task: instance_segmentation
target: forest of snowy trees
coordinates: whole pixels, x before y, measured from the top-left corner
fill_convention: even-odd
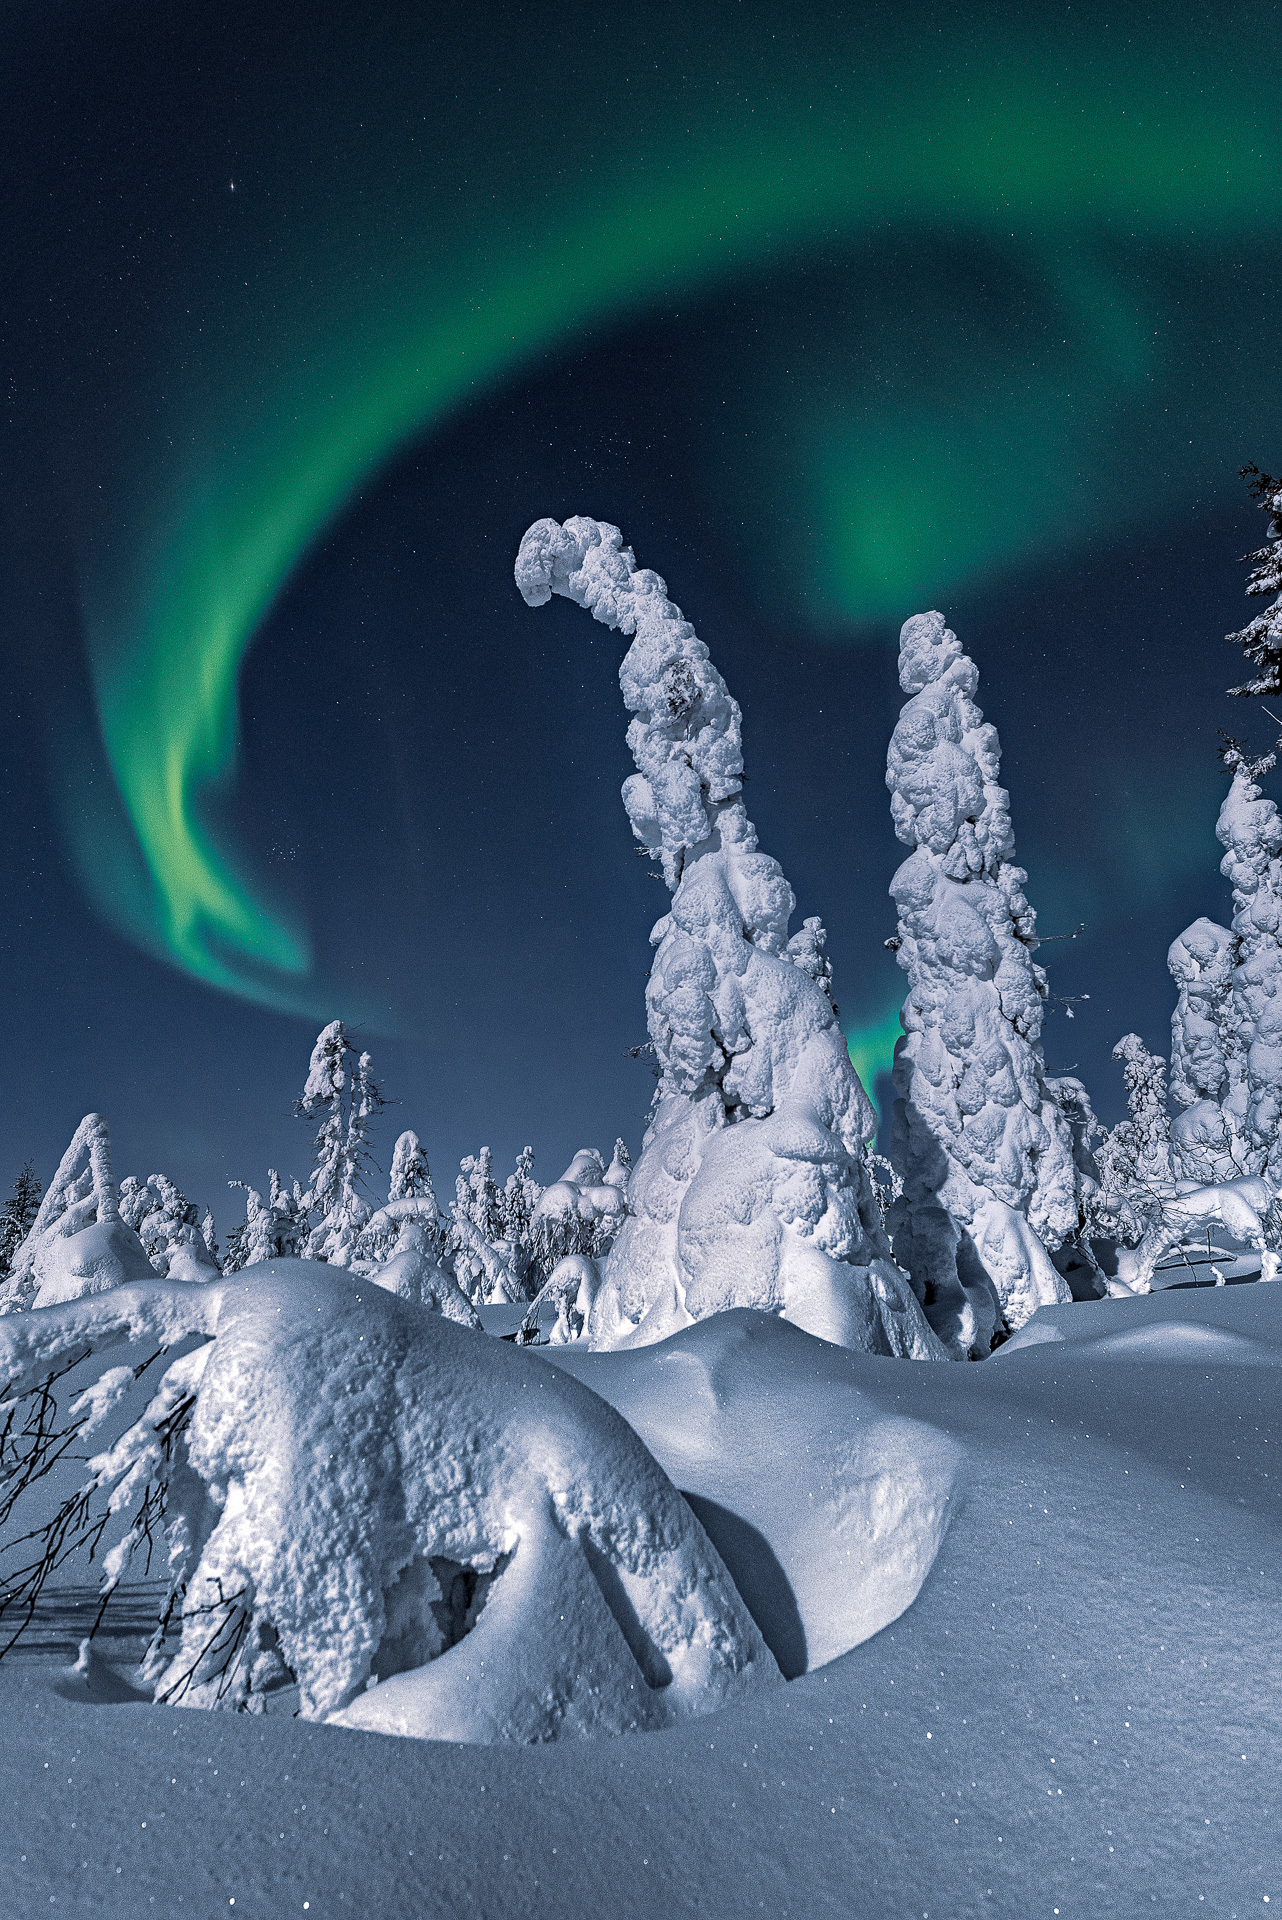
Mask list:
[[[889,816],[906,854],[891,884],[905,994],[885,1155],[873,1151],[876,1119],[839,1027],[824,926],[816,917],[789,931],[796,899],[745,811],[741,711],[688,621],[611,525],[580,518],[531,526],[516,561],[516,583],[531,608],[563,595],[629,642],[619,673],[636,771],[622,791],[633,833],[660,867],[671,898],[653,929],[645,1009],[658,1077],[642,1150],[583,1148],[560,1177],[541,1186],[529,1146],[508,1173],[482,1145],[440,1193],[416,1132],[401,1131],[384,1175],[375,1164],[375,1127],[385,1103],[369,1052],[339,1019],[318,1034],[295,1111],[313,1138],[305,1181],[269,1168],[225,1233],[163,1173],[116,1178],[106,1118],[86,1114],[44,1190],[28,1165],[0,1215],[0,1526],[57,1458],[104,1425],[146,1376],[146,1401],[39,1535],[28,1564],[0,1575],[0,1627],[18,1632],[69,1555],[106,1541],[104,1595],[163,1543],[169,1589],[145,1671],[156,1698],[257,1708],[275,1687],[297,1686],[304,1714],[383,1726],[366,1687],[381,1678],[404,1731],[472,1725],[465,1710],[405,1684],[466,1631],[514,1550],[497,1488],[526,1443],[509,1391],[510,1345],[550,1343],[596,1352],[647,1347],[729,1308],[756,1308],[835,1345],[902,1360],[983,1360],[1045,1307],[1147,1292],[1172,1265],[1274,1278],[1282,1249],[1282,815],[1260,787],[1276,756],[1225,743],[1226,793],[1216,829],[1234,904],[1230,927],[1199,918],[1171,942],[1174,1007],[1169,1063],[1128,1033],[1115,1046],[1129,1112],[1105,1130],[1080,1080],[1047,1074],[1040,1036],[1050,996],[994,729],[979,707],[980,669],[935,611],[905,621],[898,660],[904,704],[888,750]],[[571,1534],[539,1531],[521,1577],[578,1581],[564,1538],[614,1567],[671,1683],[648,1725],[779,1678],[754,1626],[624,1421],[603,1419],[559,1373],[552,1391],[563,1465],[528,1460],[517,1477],[534,1513],[574,1480]],[[1250,560],[1249,591],[1269,604],[1235,639],[1255,671],[1240,696],[1282,695],[1282,482],[1249,469],[1271,536]],[[466,1497],[440,1462],[449,1423],[478,1463]],[[325,1449],[345,1496],[338,1536],[308,1461]],[[589,1718],[620,1727],[640,1710],[601,1682]],[[341,1562],[342,1601],[319,1613],[308,1589]],[[439,1464],[438,1483],[406,1505],[423,1446]],[[362,1446],[353,1395],[388,1439],[376,1459]],[[659,1558],[621,1516],[645,1510],[664,1537]],[[75,1366],[79,1395],[59,1414],[49,1382]],[[548,1653],[560,1686],[587,1644]],[[110,1364],[142,1341],[159,1364]]]

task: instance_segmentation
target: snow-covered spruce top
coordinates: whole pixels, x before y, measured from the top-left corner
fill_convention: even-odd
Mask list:
[[[795,897],[776,860],[761,851],[742,802],[741,713],[704,647],[654,572],[639,568],[616,527],[581,517],[536,523],[521,542],[516,583],[532,607],[562,594],[633,639],[619,672],[630,721],[627,738],[639,771],[624,783],[623,798],[635,835],[661,864],[674,899],[650,936],[657,950],[647,991],[648,1028],[661,1072],[651,1122],[629,1189],[630,1214],[611,1252],[589,1330],[594,1345],[609,1345],[631,1337],[656,1338],[720,1308],[748,1305],[777,1310],[845,1342],[896,1353],[937,1350],[890,1255],[860,1156],[874,1119],[835,1018],[819,921],[787,937]],[[830,1311],[832,1291],[853,1288],[840,1311]],[[813,1311],[803,1302],[827,1289],[828,1307]]]
[[[1070,1297],[1044,1254],[1078,1225],[1074,1164],[1069,1126],[1046,1084],[1039,1042],[1046,982],[1033,960],[1035,917],[1023,891],[1027,875],[1016,865],[1008,795],[999,783],[1000,740],[975,703],[979,672],[937,611],[907,620],[900,635],[900,683],[909,696],[890,742],[886,777],[897,838],[914,849],[890,884],[899,915],[898,961],[910,980],[902,1017],[906,1035],[896,1057],[896,1152],[906,1189],[891,1214],[898,1260],[909,1266],[935,1327],[955,1351],[986,1352],[995,1314],[980,1275],[957,1279],[955,1231],[944,1216],[968,1230],[1009,1325],[1018,1326],[1045,1300]]]

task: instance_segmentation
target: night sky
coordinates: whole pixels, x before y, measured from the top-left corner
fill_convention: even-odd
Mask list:
[[[545,1180],[583,1143],[639,1145],[652,1083],[643,1057],[647,932],[667,898],[636,853],[617,791],[630,766],[616,674],[622,643],[562,601],[532,615],[510,577],[520,533],[540,515],[613,519],[693,621],[743,708],[749,810],[808,913],[822,914],[856,1060],[884,1060],[901,990],[886,886],[898,860],[883,781],[901,619],[939,605],[977,660],[1042,933],[1087,932],[1043,949],[1056,995],[1092,998],[1046,1021],[1047,1066],[1079,1071],[1106,1119],[1122,1105],[1112,1042],[1132,1027],[1165,1053],[1173,998],[1165,948],[1193,916],[1228,911],[1212,828],[1223,789],[1217,728],[1269,745],[1270,720],[1223,692],[1242,672],[1223,635],[1249,618],[1238,556],[1265,533],[1237,469],[1282,460],[1282,369],[1275,336],[1282,239],[1279,8],[674,6],[451,9],[261,1],[201,10],[122,3],[6,8],[0,616],[5,636],[0,967],[10,1038],[8,1095],[0,1106],[0,1192],[29,1155],[46,1180],[83,1111],[108,1115],[119,1173],[163,1170],[229,1221],[226,1179],[308,1170],[307,1129],[290,1115],[317,1025],[338,1015],[360,1027],[402,1125],[418,1129],[445,1189],[459,1155],[489,1141],[502,1168],[527,1140]]]

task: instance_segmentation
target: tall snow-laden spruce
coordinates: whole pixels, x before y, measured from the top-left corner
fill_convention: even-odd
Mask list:
[[[360,1190],[372,1160],[369,1144],[370,1122],[386,1103],[373,1080],[370,1054],[362,1051],[349,1069],[348,1056],[358,1053],[341,1019],[328,1024],[316,1038],[303,1095],[294,1110],[303,1117],[322,1116],[316,1139],[316,1160],[305,1202],[309,1213],[320,1218],[309,1236],[308,1256],[342,1266],[350,1262],[354,1242],[373,1211]]]
[[[999,784],[1000,740],[975,703],[979,672],[937,611],[909,618],[901,631],[899,678],[908,699],[891,738],[886,776],[896,836],[913,849],[890,883],[899,918],[897,958],[909,981],[895,1061],[892,1154],[905,1186],[888,1215],[897,1260],[909,1271],[932,1326],[953,1354],[980,1357],[989,1351],[995,1331],[1021,1327],[1040,1305],[1069,1300],[1070,1291],[1049,1256],[1079,1227],[1078,1181],[1069,1122],[1045,1075],[1040,1039],[1047,980],[1034,961],[1035,917],[1023,890],[1027,875],[1016,864],[1008,794]]]
[[[610,1251],[587,1329],[593,1347],[646,1344],[721,1309],[746,1305],[772,1311],[840,1344],[888,1354],[943,1358],[908,1282],[894,1265],[861,1155],[875,1122],[836,1021],[815,927],[787,938],[795,897],[776,861],[761,851],[743,804],[740,710],[659,576],[638,566],[616,527],[581,517],[537,522],[524,536],[516,565],[516,583],[531,607],[563,594],[633,640],[619,670],[637,772],[622,787],[634,835],[661,865],[673,902],[650,936],[656,951],[646,995],[649,1032],[661,1071],[643,1149],[627,1187],[628,1215]]]

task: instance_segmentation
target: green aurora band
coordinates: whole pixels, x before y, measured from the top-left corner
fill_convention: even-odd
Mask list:
[[[979,36],[933,30],[917,50],[838,21],[804,43],[763,30],[732,47],[693,34],[680,88],[632,86],[626,57],[613,77],[568,75],[531,40],[507,65],[546,106],[523,149],[507,139],[454,156],[447,123],[411,187],[318,210],[251,275],[229,248],[206,265],[201,338],[179,320],[149,351],[158,430],[128,447],[83,566],[83,609],[103,744],[123,809],[75,814],[79,867],[99,904],[133,939],[211,984],[269,1005],[311,1010],[316,993],[308,935],[265,896],[210,809],[235,774],[239,665],[293,568],[379,464],[551,350],[568,351],[584,331],[717,292],[746,276],[786,272],[809,251],[932,234],[996,260],[1043,304],[1048,324],[993,348],[1006,320],[958,332],[943,290],[901,283],[867,343],[832,334],[831,359],[844,401],[822,386],[788,395],[790,433],[776,470],[743,480],[755,512],[787,490],[810,527],[814,627],[849,642],[863,625],[938,602],[956,582],[1091,538],[1135,511],[1124,463],[1098,438],[1101,408],[1154,405],[1171,278],[1128,262],[1277,238],[1282,130],[1266,66],[1231,29],[1200,28],[1197,47],[1120,36],[1098,58],[1079,24],[1014,16]],[[768,416],[783,390],[780,341],[735,373],[745,404]],[[1202,476],[1168,470],[1143,505],[1150,516],[1186,501]],[[878,385],[872,361],[900,337],[899,385]],[[888,1020],[851,1037],[885,1056]]]

